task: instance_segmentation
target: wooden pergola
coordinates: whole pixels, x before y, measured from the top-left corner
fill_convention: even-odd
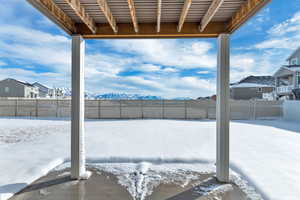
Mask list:
[[[130,39],[147,38],[199,38],[218,37],[217,94],[217,153],[216,157],[217,175],[218,180],[222,182],[229,182],[229,124],[230,120],[229,101],[230,92],[229,87],[230,34],[231,34],[246,22],[271,0],[26,0],[30,3],[56,24],[72,36],[72,79],[71,148],[71,176],[76,179],[84,179],[89,177],[85,167],[84,136],[84,54],[85,46],[84,39],[119,39],[126,38]]]

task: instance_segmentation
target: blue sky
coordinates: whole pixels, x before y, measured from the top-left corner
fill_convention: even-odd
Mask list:
[[[215,93],[216,83],[216,39],[184,39],[176,40],[166,39],[162,40],[86,40],[86,66],[85,73],[87,91],[100,93],[117,92],[135,93],[157,95],[168,98],[182,96],[195,97],[211,95]],[[30,82],[38,81],[52,87],[70,87],[70,63],[71,57],[70,46],[71,42],[70,37],[32,7],[24,0],[1,0],[0,11],[0,79],[10,77]],[[281,65],[285,64],[285,60],[294,50],[300,46],[300,0],[273,0],[271,3],[239,30],[231,36],[231,83],[249,75],[272,75]]]

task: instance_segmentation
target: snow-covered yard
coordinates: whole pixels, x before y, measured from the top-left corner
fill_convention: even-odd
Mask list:
[[[216,134],[214,121],[189,121],[167,120],[109,120],[105,121],[86,121],[86,151],[88,162],[143,162],[155,163],[159,162],[174,163],[195,163],[199,165],[214,167]],[[231,169],[240,174],[254,186],[266,199],[279,200],[296,200],[300,195],[300,125],[294,122],[276,120],[272,121],[235,121],[231,123]],[[16,119],[0,118],[0,172],[1,176],[0,183],[0,199],[7,197],[48,172],[56,166],[68,160],[70,153],[70,121],[64,120],[38,119]]]

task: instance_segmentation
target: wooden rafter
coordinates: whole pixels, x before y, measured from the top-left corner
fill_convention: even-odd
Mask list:
[[[118,31],[118,28],[116,22],[116,21],[112,14],[108,4],[106,0],[97,0],[97,2],[101,10],[105,16],[108,22],[115,33],[119,32]]]
[[[82,25],[77,26],[78,32],[85,38],[89,39],[122,38],[187,38],[208,37],[218,37],[219,34],[227,32],[226,31],[227,22],[211,22],[203,32],[199,31],[199,22],[186,22],[182,28],[181,32],[178,32],[177,29],[178,24],[173,22],[169,22],[161,23],[159,34],[156,29],[157,23],[155,22],[153,23],[143,23],[139,24],[139,30],[138,35],[132,27],[132,23],[118,23],[118,32],[117,34],[113,32],[109,24],[98,24],[96,25],[102,28],[98,28],[96,34],[91,34],[87,27]]]
[[[190,7],[192,3],[192,0],[185,0],[184,5],[182,9],[181,14],[178,25],[177,31],[180,32],[181,32],[182,28],[184,23]]]
[[[200,27],[199,27],[201,32],[204,31],[204,30],[209,23],[215,15],[216,14],[218,10],[221,6],[224,1],[225,0],[213,0],[213,1],[210,6],[206,13],[202,19],[201,22]]]
[[[130,12],[131,17],[135,32],[137,33],[139,32],[138,23],[136,15],[136,9],[135,11],[134,1],[132,0],[127,0],[128,2],[128,4]]]
[[[250,18],[256,13],[264,6],[272,0],[248,0],[246,3],[241,6],[241,7],[232,18],[228,24],[228,28],[227,26],[228,32],[232,33],[242,25]]]
[[[160,32],[160,28],[161,18],[161,14],[162,0],[157,0],[157,32]]]
[[[93,20],[85,10],[85,9],[81,4],[79,0],[64,0],[73,10],[76,14],[90,30],[94,33],[96,32],[96,28],[94,20]]]
[[[76,31],[75,22],[60,9],[53,1],[54,0],[26,0],[31,4],[46,16],[55,23],[66,31],[67,33],[72,34],[76,33]]]

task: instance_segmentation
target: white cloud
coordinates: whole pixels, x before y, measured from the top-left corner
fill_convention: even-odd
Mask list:
[[[114,48],[114,50],[123,53],[130,53],[132,54],[143,62],[148,63],[154,63],[159,65],[176,67],[184,69],[189,68],[204,68],[202,67],[210,68],[215,67],[216,63],[216,59],[215,54],[209,52],[213,47],[211,43],[207,42],[202,42],[198,41],[194,42],[179,42],[179,40],[162,40],[154,39],[152,40],[133,40],[109,41],[109,46]]]
[[[155,65],[151,64],[144,64],[136,68],[139,70],[146,72],[155,72],[160,71],[161,67],[160,69],[160,66]]]
[[[70,79],[65,75],[67,74],[59,73],[49,73],[51,72],[43,73],[38,73],[31,70],[27,70],[18,68],[11,67],[13,68],[7,68],[1,69],[0,67],[0,80],[2,80],[8,78],[13,78],[19,80],[21,80],[27,82],[32,83],[37,81],[45,84],[51,87],[52,86],[65,87],[66,85],[70,85]]]
[[[179,71],[179,70],[174,68],[168,67],[166,68],[165,68],[161,71],[168,73],[174,73]]]
[[[3,66],[8,65],[6,63],[0,60],[0,66]]]
[[[209,71],[198,71],[197,74],[208,74],[212,72]]]
[[[292,50],[300,46],[300,12],[297,12],[293,17],[283,22],[272,27],[268,32],[268,36],[267,40],[264,41],[255,45],[256,48],[261,49],[285,49]]]
[[[232,55],[231,60],[231,82],[237,81],[242,78],[251,75],[273,75],[277,69],[281,67],[285,62],[286,58],[295,50],[300,46],[300,12],[296,12],[291,18],[284,21],[272,27],[267,31],[267,35],[265,39],[261,41],[249,48],[243,48],[239,49],[239,53]],[[244,53],[245,49],[247,53]]]

